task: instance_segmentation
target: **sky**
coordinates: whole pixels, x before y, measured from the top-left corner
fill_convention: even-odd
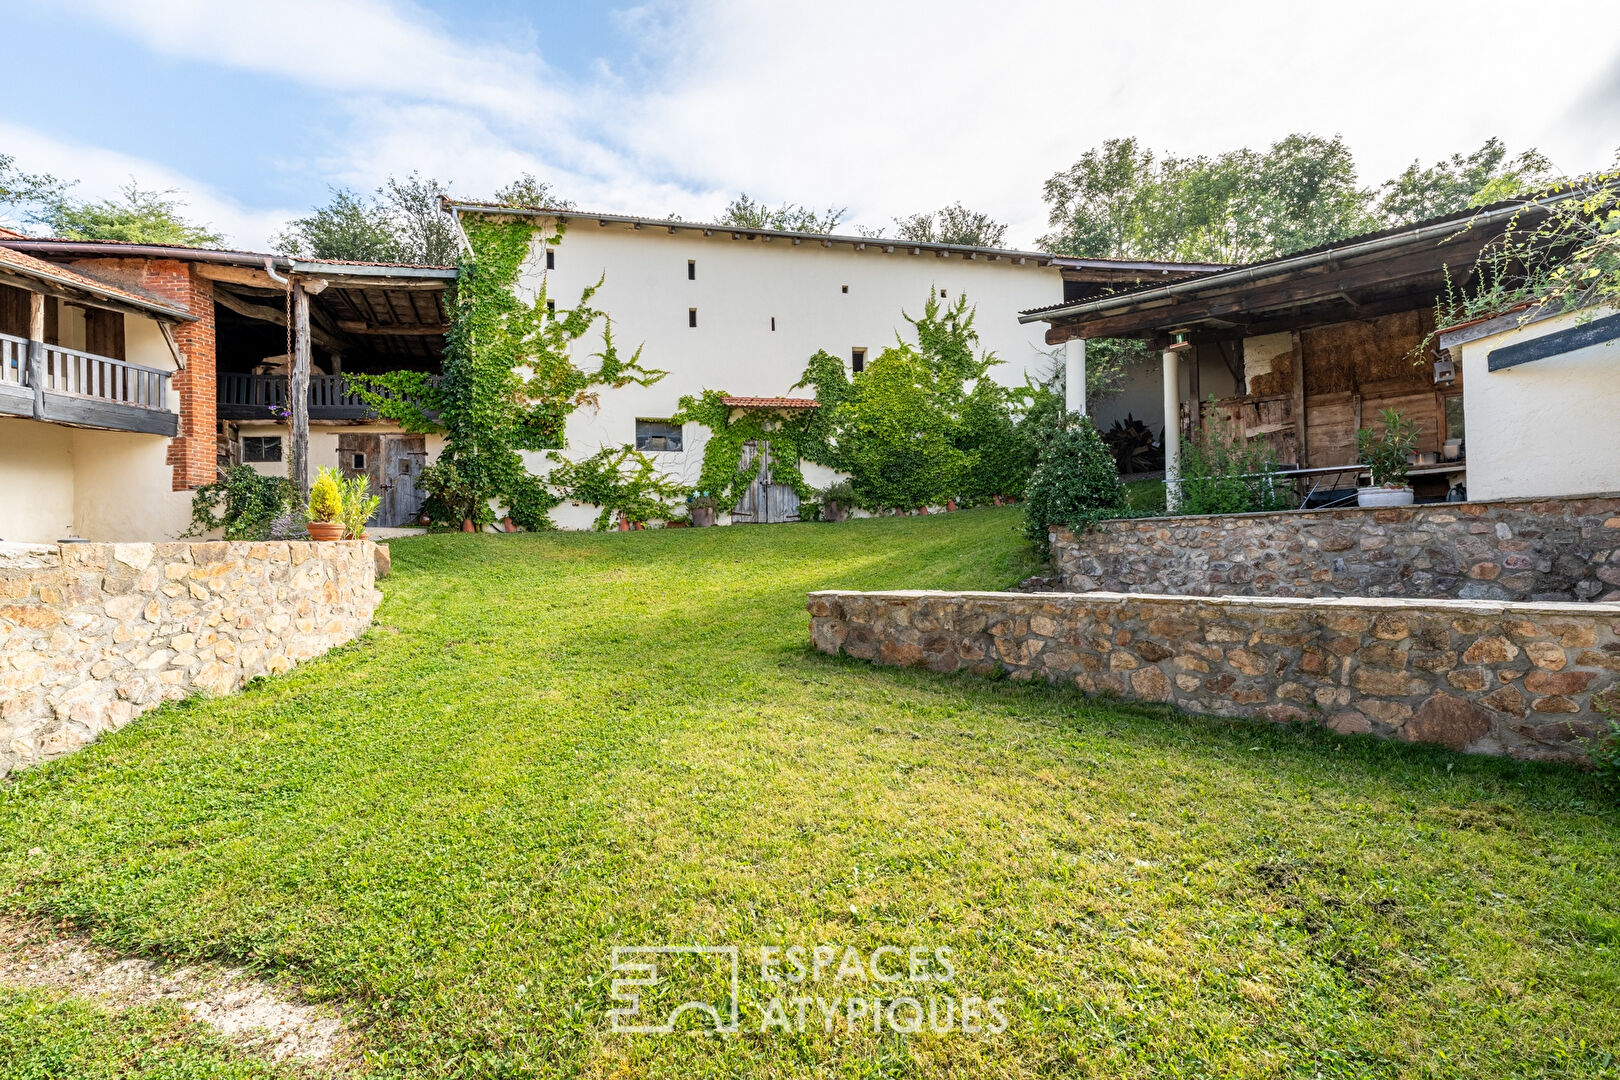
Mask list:
[[[1571,45],[1567,34],[1608,25],[1603,3],[1566,5],[1554,19],[1512,3],[1365,2],[1353,5],[1146,0],[1125,4],[854,0],[665,0],[633,5],[472,0],[279,0],[274,4],[222,4],[191,0],[0,0],[6,35],[7,106],[0,113],[0,149],[22,168],[79,180],[78,195],[105,198],[127,182],[179,190],[190,214],[252,250],[340,186],[366,190],[416,169],[475,199],[530,171],[587,210],[710,220],[736,195],[847,209],[844,232],[959,201],[1010,224],[1009,246],[1033,247],[1047,224],[1042,182],[1109,137],[1133,135],[1158,150],[1190,155],[1266,145],[1296,130],[1344,137],[1355,152],[1365,185],[1500,136],[1513,151],[1537,146],[1566,174],[1606,166],[1620,145],[1620,32]]]

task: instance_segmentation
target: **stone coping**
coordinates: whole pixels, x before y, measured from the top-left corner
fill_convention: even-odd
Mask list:
[[[1466,507],[1480,507],[1526,505],[1620,499],[1620,490],[1580,494],[1506,498],[1458,502],[1420,503],[1388,507],[1364,507],[1353,505],[1220,514],[1129,516],[1099,520],[1098,525],[1118,523],[1187,523],[1213,521],[1242,521],[1267,518],[1313,516],[1324,516],[1348,512],[1417,511],[1454,511]],[[1053,524],[1052,528],[1072,532],[1067,526]]]

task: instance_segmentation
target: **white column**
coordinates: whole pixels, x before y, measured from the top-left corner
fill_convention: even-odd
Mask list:
[[[1162,352],[1163,374],[1164,442],[1167,510],[1175,511],[1180,504],[1180,488],[1176,482],[1180,477],[1179,382],[1179,352],[1168,349]]]
[[[1065,392],[1065,411],[1087,415],[1085,357],[1086,343],[1084,338],[1070,338],[1065,343],[1065,367],[1066,371]]]

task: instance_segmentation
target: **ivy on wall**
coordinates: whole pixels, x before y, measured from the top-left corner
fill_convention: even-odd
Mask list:
[[[430,506],[456,521],[456,514],[482,525],[494,519],[491,500],[504,504],[515,523],[530,528],[551,527],[547,513],[559,500],[526,467],[520,452],[562,449],[567,418],[580,406],[596,406],[600,389],[652,384],[667,373],[642,366],[640,349],[626,359],[617,352],[608,315],[590,304],[602,281],[584,289],[575,308],[548,312],[546,283],[531,304],[520,299],[514,289],[535,234],[531,218],[499,219],[484,216],[464,222],[470,248],[458,264],[456,292],[441,377],[436,385],[424,371],[347,376],[348,386],[382,416],[413,432],[443,432],[447,441],[434,470],[426,473],[422,486],[431,493]],[[573,347],[601,321],[602,345],[591,368],[575,363]],[[545,243],[560,244],[564,231],[561,223]]]
[[[593,524],[597,530],[607,530],[616,515],[631,523],[667,520],[671,517],[671,502],[684,496],[689,489],[664,475],[654,460],[627,444],[621,447],[605,447],[590,457],[573,462],[555,453],[549,456],[554,464],[547,483],[569,498],[598,507],[600,511]]]
[[[727,391],[707,389],[697,396],[682,396],[673,423],[699,422],[712,433],[705,447],[701,472],[695,490],[715,499],[718,510],[731,511],[756,474],[758,465],[741,466],[746,442],[771,443],[770,477],[774,483],[790,486],[803,501],[813,501],[816,495],[798,468],[800,458],[825,463],[829,456],[816,424],[820,409],[797,410],[779,415],[752,410],[736,410],[722,403]]]

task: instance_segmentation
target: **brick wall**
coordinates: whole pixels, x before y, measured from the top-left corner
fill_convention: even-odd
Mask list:
[[[1594,702],[1603,695],[1620,707],[1620,603],[1523,604],[1457,600],[1321,599],[1226,597],[1200,598],[1111,593],[1057,594],[905,592],[878,593],[820,592],[809,594],[811,639],[818,650],[887,664],[1045,680],[1129,699],[1171,703],[1185,710],[1277,722],[1307,721],[1335,730],[1529,759],[1582,761],[1587,741],[1605,728]]]
[[[157,259],[92,259],[75,262],[75,266],[102,278],[121,281],[181,306],[197,317],[195,322],[176,325],[174,335],[187,365],[170,380],[180,400],[179,431],[167,450],[174,491],[187,490],[214,481],[217,470],[217,376],[213,282],[196,274],[196,264],[179,260]]]
[[[1439,504],[1380,510],[1352,508],[1298,512],[1117,520],[1077,537],[1065,528],[1052,532],[1053,561],[1067,591],[1099,590],[1190,595],[1447,597],[1515,601],[1620,600],[1620,496]]]
[[[369,624],[381,594],[374,588],[378,547],[369,541],[334,543],[290,542],[241,543],[205,542],[46,545],[0,544],[0,777],[12,769],[72,751],[105,732],[119,728],[147,709],[198,691],[226,694],[255,676],[280,672],[358,636]]]

